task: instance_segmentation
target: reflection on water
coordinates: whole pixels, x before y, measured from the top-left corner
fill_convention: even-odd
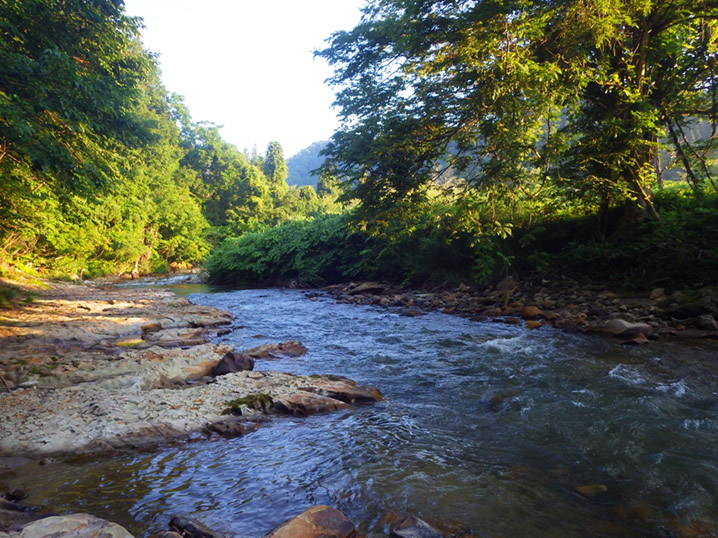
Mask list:
[[[387,512],[411,512],[424,517],[460,521],[481,536],[718,535],[718,450],[718,398],[714,368],[715,348],[690,348],[666,344],[626,349],[609,340],[467,320],[436,313],[409,319],[390,310],[333,303],[328,297],[311,302],[300,291],[256,290],[210,293],[204,290],[191,300],[232,311],[240,328],[221,339],[242,348],[299,338],[310,349],[304,357],[257,363],[257,369],[274,369],[300,374],[333,373],[379,386],[387,398],[383,403],[334,414],[300,419],[278,419],[245,437],[229,441],[207,442],[82,464],[29,465],[19,470],[18,481],[32,493],[29,501],[59,510],[87,511],[121,523],[140,536],[165,527],[171,514],[185,514],[229,535],[258,536],[312,504],[327,503],[344,511],[362,532],[380,536],[384,530],[382,519]],[[604,485],[608,490],[588,497],[576,492],[578,485]]]

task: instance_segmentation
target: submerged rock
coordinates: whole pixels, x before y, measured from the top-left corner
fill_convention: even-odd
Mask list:
[[[176,532],[181,536],[185,538],[221,538],[221,536],[213,531],[197,520],[176,515],[171,518],[169,525],[170,529]]]
[[[409,514],[391,527],[390,537],[395,538],[442,538],[443,534],[425,521]]]
[[[608,487],[602,484],[590,484],[588,485],[577,486],[575,489],[576,492],[583,496],[588,498],[597,496],[604,493],[608,492]]]
[[[282,524],[267,534],[264,538],[352,538],[356,536],[354,525],[337,509],[324,505],[317,505],[306,510],[299,515]]]
[[[243,354],[253,359],[275,359],[283,357],[297,357],[306,353],[307,349],[302,343],[298,341],[291,340],[284,343],[267,344],[244,351]]]

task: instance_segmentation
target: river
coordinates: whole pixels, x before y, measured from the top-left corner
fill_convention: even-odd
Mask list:
[[[299,358],[257,362],[256,368],[303,374],[337,374],[379,387],[386,397],[383,402],[338,413],[301,419],[277,418],[250,435],[232,440],[209,441],[80,463],[30,464],[16,470],[32,496],[25,501],[59,511],[85,511],[118,522],[140,537],[165,528],[171,514],[184,514],[230,536],[259,536],[313,504],[329,504],[343,511],[363,533],[383,535],[387,512],[409,512],[425,518],[459,521],[480,536],[701,536],[718,534],[718,355],[715,343],[694,346],[660,343],[628,348],[611,339],[562,333],[547,327],[530,331],[519,326],[469,320],[440,313],[410,318],[386,308],[337,304],[328,295],[309,298],[299,290],[212,291],[205,287],[178,287],[196,302],[234,312],[236,330],[220,339],[241,349],[298,338],[309,351]]]

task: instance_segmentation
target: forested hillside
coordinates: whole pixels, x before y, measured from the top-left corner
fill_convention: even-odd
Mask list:
[[[153,53],[143,50],[139,37],[140,20],[125,16],[122,1],[39,0],[0,3],[0,234],[0,256],[6,271],[9,263],[20,269],[40,268],[47,274],[88,276],[129,271],[163,271],[170,265],[199,264],[217,240],[321,211],[323,203],[311,187],[291,188],[286,183],[287,169],[281,146],[272,142],[264,155],[247,156],[223,140],[217,126],[193,122],[181,98],[164,90]]]
[[[319,153],[327,146],[327,141],[316,141],[287,160],[288,170],[288,176],[287,180],[288,184],[297,186],[310,185],[316,188],[319,176],[318,170],[324,162],[324,157]]]

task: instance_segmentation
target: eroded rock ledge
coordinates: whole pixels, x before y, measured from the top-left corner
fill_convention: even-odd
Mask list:
[[[351,380],[335,376],[298,376],[277,372],[238,371],[213,378],[213,369],[228,354],[236,356],[231,346],[209,344],[209,336],[231,323],[232,315],[214,308],[195,305],[164,290],[146,289],[123,290],[80,286],[55,286],[27,307],[0,313],[0,374],[3,384],[0,388],[0,454],[39,457],[84,453],[145,446],[188,438],[237,435],[250,431],[269,415],[306,415],[350,408],[353,404],[378,401],[382,396],[376,388],[359,386]],[[241,352],[257,361],[287,352],[298,353],[305,349],[296,341]]]

